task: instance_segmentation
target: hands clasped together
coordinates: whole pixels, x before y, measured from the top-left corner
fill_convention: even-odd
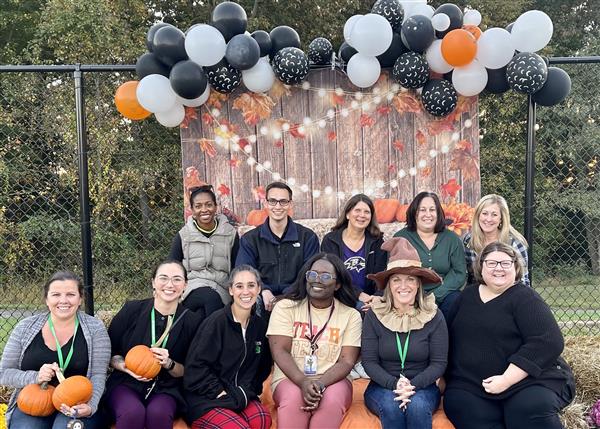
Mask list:
[[[394,392],[397,396],[393,400],[400,402],[399,408],[405,411],[408,404],[412,401],[410,399],[415,392],[415,387],[411,384],[409,379],[401,375],[397,383],[396,388]]]
[[[303,398],[306,405],[300,408],[301,410],[309,412],[317,409],[322,398],[325,389],[325,385],[321,382],[317,380],[306,379],[302,382],[301,389]]]

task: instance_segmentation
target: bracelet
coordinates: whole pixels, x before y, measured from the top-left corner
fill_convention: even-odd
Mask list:
[[[172,371],[175,367],[176,363],[172,358],[171,361],[169,365],[166,369],[168,370],[166,371]]]
[[[325,391],[326,387],[321,381],[317,381],[316,383],[318,384],[319,388],[321,394]]]

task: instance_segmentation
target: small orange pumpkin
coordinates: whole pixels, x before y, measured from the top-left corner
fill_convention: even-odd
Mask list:
[[[399,201],[395,199],[377,199],[373,202],[375,210],[375,214],[377,222],[382,224],[385,223],[389,223],[394,221],[399,203]]]
[[[145,345],[137,345],[129,350],[125,358],[125,366],[134,373],[145,378],[151,379],[157,376],[161,370],[161,366],[150,350],[150,348]]]
[[[256,210],[251,210],[248,214],[246,219],[246,223],[249,225],[255,226],[259,226],[264,223],[268,216],[268,213],[266,209],[254,209]]]
[[[407,212],[409,205],[407,204],[400,204],[397,209],[396,214],[396,221],[400,222],[405,223],[407,219]]]
[[[17,398],[17,405],[20,410],[27,415],[43,417],[48,416],[55,412],[55,408],[52,401],[52,398],[55,388],[44,381],[42,384],[29,384],[22,389]]]
[[[60,383],[54,390],[52,397],[52,401],[56,409],[59,410],[63,403],[69,407],[87,402],[92,398],[93,388],[91,381],[86,377],[78,375],[69,377],[65,379],[61,372],[57,372],[57,377]]]

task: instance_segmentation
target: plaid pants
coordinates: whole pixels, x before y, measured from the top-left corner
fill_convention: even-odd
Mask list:
[[[272,419],[269,412],[259,401],[255,400],[250,402],[246,408],[239,413],[223,408],[214,408],[192,423],[192,429],[270,429]]]

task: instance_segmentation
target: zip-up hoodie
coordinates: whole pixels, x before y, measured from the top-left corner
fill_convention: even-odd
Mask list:
[[[253,313],[250,318],[244,340],[240,324],[234,320],[230,304],[224,308],[213,313],[202,323],[189,349],[184,376],[184,396],[188,405],[186,419],[190,425],[211,409],[220,407],[230,409],[238,412],[243,410],[251,400],[256,400],[261,393],[263,383],[271,371],[272,359],[266,336],[267,324],[261,317]],[[224,390],[226,394],[218,398],[217,397]]]

